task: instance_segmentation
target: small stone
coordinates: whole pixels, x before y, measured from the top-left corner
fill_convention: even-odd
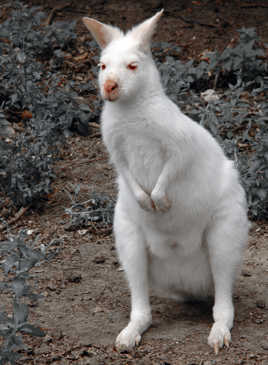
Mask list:
[[[104,312],[103,308],[99,306],[97,306],[93,309],[92,313],[93,311],[93,314],[100,313]]]
[[[77,231],[79,235],[83,236],[87,234],[88,230],[84,229],[79,230]]]
[[[67,275],[67,279],[69,282],[76,283],[80,283],[82,279],[82,275],[79,273],[69,273],[68,277]]]
[[[268,351],[268,341],[263,341],[261,344],[262,349],[263,349],[267,351]]]
[[[52,337],[47,334],[44,339],[44,341],[48,344],[52,342],[53,341]]]
[[[38,354],[46,354],[51,353],[51,347],[48,345],[44,343],[43,344],[35,349],[35,353]]]
[[[201,93],[201,97],[207,102],[214,102],[219,100],[219,96],[216,94],[215,90],[211,89],[209,89]]]
[[[256,306],[259,308],[264,309],[266,306],[265,300],[263,299],[258,299],[256,302]]]
[[[3,137],[7,137],[6,139],[6,143],[8,138],[8,137],[12,137],[15,133],[14,129],[12,128],[11,123],[8,122],[4,117],[3,113],[0,113],[0,136]]]
[[[244,271],[243,269],[241,274],[243,275],[241,276],[247,277],[251,277],[252,275],[249,271],[244,269]]]
[[[96,256],[93,260],[93,262],[97,264],[101,264],[105,262],[106,260],[107,259],[103,256]]]

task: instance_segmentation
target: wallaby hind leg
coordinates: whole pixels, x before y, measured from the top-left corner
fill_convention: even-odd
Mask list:
[[[144,238],[139,228],[134,223],[130,221],[117,204],[115,215],[114,226],[116,245],[119,257],[125,272],[129,285],[131,293],[131,311],[130,320],[127,326],[121,331],[116,340],[116,347],[120,349],[130,349],[139,344],[142,334],[151,324],[152,319],[149,298],[147,256]]]
[[[219,218],[216,218],[208,232],[207,238],[211,267],[214,283],[215,295],[213,311],[214,324],[211,329],[208,339],[208,344],[213,347],[216,355],[220,348],[224,346],[228,347],[231,340],[231,336],[230,331],[233,326],[234,314],[234,307],[232,297],[233,286],[240,267],[243,253],[247,241],[248,227],[248,223],[245,210],[238,211],[235,206],[231,206],[232,212],[229,212],[229,217],[224,214]]]

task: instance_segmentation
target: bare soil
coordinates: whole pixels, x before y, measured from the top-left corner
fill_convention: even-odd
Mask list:
[[[72,191],[72,186],[80,184],[79,202],[85,201],[91,192],[104,192],[116,198],[115,174],[102,143],[99,128],[94,125],[88,137],[75,136],[68,139],[66,146],[62,150],[62,159],[56,163],[57,178],[54,184],[54,192],[41,212],[28,212],[13,226],[13,233],[24,227],[32,230],[31,239],[40,234],[40,243],[47,243],[54,239],[61,238],[59,254],[55,258],[32,271],[36,288],[44,297],[37,306],[31,308],[31,321],[44,329],[47,335],[40,339],[25,337],[28,349],[23,355],[21,364],[56,364],[125,365],[130,364],[145,365],[209,365],[268,364],[268,222],[259,222],[252,225],[249,244],[245,257],[242,273],[238,280],[235,296],[236,317],[230,349],[223,349],[217,357],[206,343],[212,321],[211,303],[192,303],[178,304],[174,301],[152,297],[153,325],[144,336],[141,345],[130,353],[119,353],[114,348],[113,343],[118,332],[128,323],[130,296],[124,276],[117,260],[111,226],[100,228],[93,224],[75,231],[66,230],[69,219],[65,209],[72,205],[65,190]],[[166,10],[156,38],[175,43],[182,47],[182,58],[198,57],[206,49],[222,49],[236,37],[236,28],[255,26],[264,43],[268,41],[268,3],[264,1],[159,1],[149,0],[138,2],[114,0],[104,1],[82,1],[76,2],[72,1],[69,6],[55,13],[54,19],[78,18],[86,14],[104,21],[116,24],[126,28],[142,20],[164,5]],[[26,3],[42,6],[48,12],[61,2],[55,0],[43,1],[33,0]],[[79,36],[88,36],[81,24],[76,28]]]

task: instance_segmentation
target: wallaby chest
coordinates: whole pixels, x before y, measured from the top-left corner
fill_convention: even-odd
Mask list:
[[[103,119],[103,127],[102,129],[104,142],[110,154],[112,161],[117,169],[120,171],[120,165],[123,160],[127,165],[128,169],[136,180],[146,191],[151,192],[155,185],[165,163],[165,151],[161,143],[161,140],[154,128],[151,128],[149,123],[143,118],[129,119],[125,119],[124,123],[120,122],[121,117],[117,119],[112,119],[104,114]]]
[[[161,145],[159,141],[147,135],[135,134],[127,136],[121,153],[124,153],[130,170],[133,175],[140,184],[149,191],[152,190],[160,174],[163,167],[164,161],[164,153],[162,150]]]

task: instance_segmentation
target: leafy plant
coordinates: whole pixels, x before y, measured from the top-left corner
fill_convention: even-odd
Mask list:
[[[34,247],[36,243],[35,241],[31,247],[26,243],[26,239],[25,231],[21,231],[17,236],[11,238],[7,241],[2,241],[0,245],[0,253],[1,263],[0,267],[6,279],[0,282],[0,288],[3,294],[11,294],[13,301],[13,311],[12,315],[8,314],[4,311],[0,311],[0,339],[2,339],[2,344],[0,348],[0,365],[8,363],[15,364],[20,356],[19,350],[27,349],[23,343],[21,334],[26,334],[40,337],[44,336],[44,331],[28,322],[29,308],[26,300],[37,301],[40,296],[34,293],[31,288],[27,283],[31,269],[38,264],[49,257],[46,253],[48,247],[42,246],[40,250]]]
[[[89,132],[88,125],[89,121],[96,118],[96,112],[93,113],[87,105],[77,103],[78,97],[73,81],[63,80],[64,57],[66,52],[72,50],[76,42],[75,22],[67,23],[55,23],[51,25],[43,26],[42,22],[46,15],[35,7],[29,8],[17,0],[14,4],[15,8],[8,20],[1,24],[0,37],[0,122],[9,125],[19,123],[20,125],[10,137],[0,143],[0,190],[9,196],[17,206],[39,206],[51,190],[51,184],[55,176],[53,172],[53,165],[61,142],[74,132],[87,136]]]
[[[71,207],[65,208],[65,212],[69,215],[70,219],[67,229],[70,230],[76,230],[87,226],[91,223],[96,223],[99,227],[104,225],[106,226],[112,224],[113,220],[115,201],[111,197],[104,193],[94,193],[90,194],[89,199],[79,203],[78,196],[80,188],[78,184],[74,190],[74,197],[67,191],[72,203]]]

